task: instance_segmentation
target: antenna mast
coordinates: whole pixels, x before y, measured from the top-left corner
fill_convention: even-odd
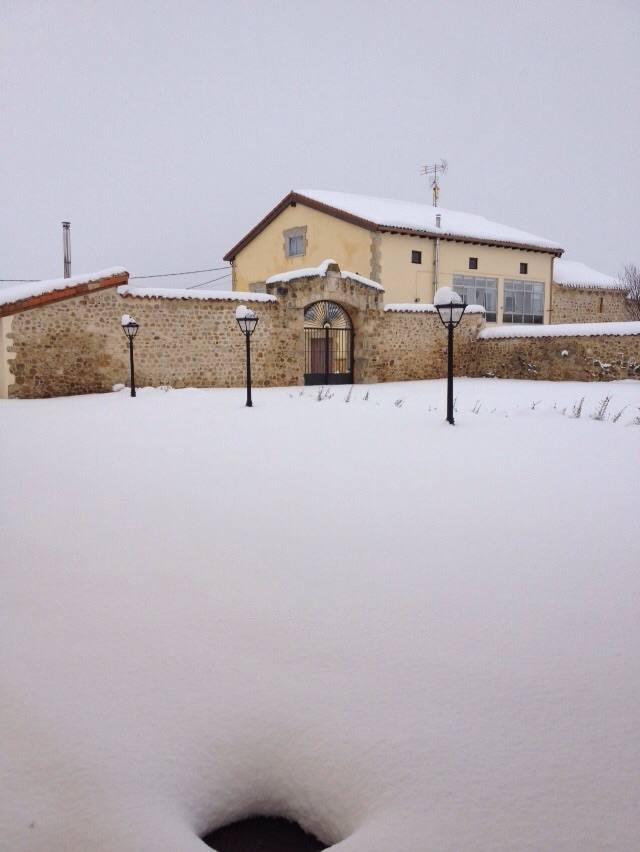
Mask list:
[[[446,173],[448,165],[446,160],[442,159],[439,162],[423,166],[420,172],[420,174],[430,178],[430,184],[432,188],[433,200],[433,206],[437,208],[440,191],[439,176]]]

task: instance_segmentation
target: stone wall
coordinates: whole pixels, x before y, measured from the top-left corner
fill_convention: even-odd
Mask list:
[[[10,350],[15,356],[9,365],[15,380],[9,388],[9,396],[28,398],[108,391],[115,384],[128,381],[128,347],[119,322],[123,313],[131,313],[141,325],[134,344],[137,385],[169,385],[180,387],[241,386],[245,380],[245,341],[236,324],[234,314],[238,301],[142,298],[118,295],[114,288],[93,294],[66,300],[14,315],[10,337]],[[297,383],[302,379],[295,349],[298,332],[283,321],[281,306],[274,302],[261,302],[260,319],[252,340],[252,370],[255,385],[284,385]]]
[[[582,322],[599,322],[626,321],[632,319],[627,307],[625,291],[606,289],[593,289],[570,287],[553,284],[552,291],[552,300],[551,323],[556,324]]]
[[[9,396],[27,398],[109,391],[115,383],[127,383],[129,371],[127,343],[119,324],[123,313],[134,315],[141,327],[135,342],[136,381],[139,386],[212,387],[242,386],[245,381],[245,341],[234,320],[238,298],[163,298],[135,296],[110,288],[15,313],[7,336],[11,378]],[[359,383],[445,377],[447,336],[436,313],[423,306],[406,305],[401,311],[385,310],[381,288],[342,275],[337,267],[330,267],[325,275],[268,284],[270,301],[251,293],[241,297],[259,313],[259,322],[252,339],[252,372],[255,386],[300,385],[304,379],[304,308],[312,302],[327,299],[340,303],[350,315],[354,330],[354,380]],[[586,380],[640,377],[640,335],[496,337],[477,337],[484,326],[483,314],[466,314],[455,334],[455,369],[457,375]]]
[[[447,375],[447,333],[436,313],[408,311],[385,311],[360,346],[360,381],[369,382],[440,378]],[[456,330],[454,338],[454,369],[456,375],[469,374],[475,359],[476,339],[479,329],[484,326],[484,314],[471,314],[465,316]]]
[[[601,381],[631,378],[640,379],[640,335],[626,335],[526,337],[478,339],[475,363],[468,375],[477,376],[493,376],[501,378],[586,381]]]

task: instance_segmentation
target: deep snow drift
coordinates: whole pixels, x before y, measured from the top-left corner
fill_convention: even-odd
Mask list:
[[[594,384],[458,380],[457,427],[444,424],[443,381],[347,388],[254,390],[254,409],[245,409],[243,389],[204,391],[142,390],[134,401],[127,392],[67,399],[0,403],[2,636],[0,848],[17,852],[205,852],[199,837],[214,827],[251,814],[287,815],[343,852],[633,852],[640,836],[640,719],[638,509],[640,498],[640,383]],[[608,394],[614,395],[603,421],[590,419]]]

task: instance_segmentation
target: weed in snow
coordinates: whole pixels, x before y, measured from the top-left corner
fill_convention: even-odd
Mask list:
[[[404,400],[401,398],[399,398],[395,400],[394,405],[399,408],[401,408],[403,404]]]
[[[607,410],[611,400],[611,396],[605,396],[601,401],[598,407],[591,416],[591,419],[598,421],[602,421],[605,419]]]
[[[620,411],[613,416],[612,421],[612,422],[617,423],[628,406],[624,406]]]
[[[334,395],[331,391],[330,385],[326,387],[320,386],[315,399],[319,402],[327,399],[331,399]]]
[[[574,403],[572,411],[572,417],[576,419],[580,418],[582,414],[583,405],[584,403],[585,397],[583,396],[578,403]]]
[[[351,385],[349,389],[345,398],[345,403],[349,403],[350,402],[353,390],[354,385]]]
[[[472,413],[476,414],[476,416],[479,412],[481,407],[481,403],[480,400],[477,400],[472,409]]]

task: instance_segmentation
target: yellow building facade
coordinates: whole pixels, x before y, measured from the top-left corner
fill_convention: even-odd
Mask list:
[[[372,279],[385,287],[385,303],[432,303],[436,286],[451,286],[463,294],[469,303],[480,303],[486,307],[488,322],[526,322],[547,323],[551,321],[553,260],[562,254],[562,249],[548,241],[468,215],[412,204],[405,215],[410,227],[387,225],[296,192],[291,192],[224,257],[232,264],[233,289],[261,291],[267,278],[275,274],[317,266],[328,257],[333,258],[341,268]],[[414,227],[424,207],[426,216],[441,224],[436,228],[427,221],[424,232]],[[458,232],[466,226],[471,231],[488,231],[488,236],[467,235],[446,229],[450,220]],[[361,208],[380,216],[378,208],[371,204]],[[400,222],[405,209],[401,206],[397,212],[390,208]],[[332,193],[329,198],[340,197],[341,193]],[[537,239],[542,245],[530,244]],[[364,199],[372,202],[384,199]]]

